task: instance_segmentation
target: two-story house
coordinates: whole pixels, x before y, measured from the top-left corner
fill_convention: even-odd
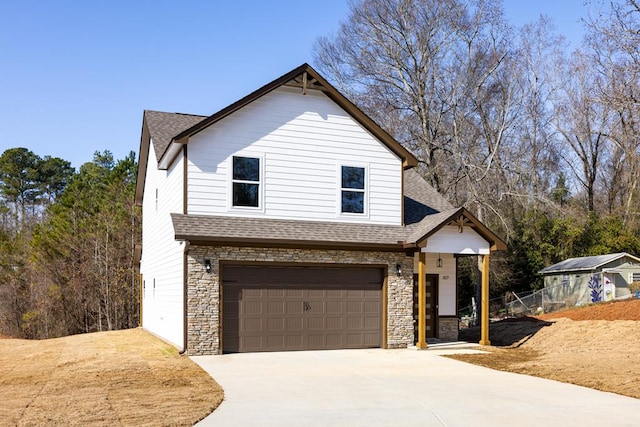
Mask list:
[[[318,349],[426,347],[426,337],[457,339],[456,260],[457,255],[483,255],[483,291],[488,299],[488,261],[491,251],[504,249],[504,242],[463,208],[454,208],[413,170],[419,161],[306,63],[210,116],[144,111],[135,202],[142,206],[142,249],[140,258],[142,326],[190,354]],[[483,318],[483,344],[488,344],[488,313]]]

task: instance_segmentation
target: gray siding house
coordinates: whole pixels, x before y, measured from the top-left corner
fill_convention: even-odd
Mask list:
[[[628,287],[629,283],[640,280],[640,259],[627,253],[616,253],[606,255],[572,258],[563,261],[548,267],[538,272],[543,276],[546,293],[553,302],[563,302],[567,305],[580,305],[622,298],[630,296]]]

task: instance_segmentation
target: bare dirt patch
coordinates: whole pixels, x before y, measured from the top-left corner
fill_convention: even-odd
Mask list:
[[[569,318],[573,320],[607,320],[611,321],[618,320],[629,320],[640,321],[640,299],[634,299],[612,302],[606,302],[582,307],[578,307],[537,316],[540,319],[547,320],[561,318]]]
[[[3,424],[10,425],[153,425],[192,425],[210,413],[219,405],[223,398],[222,388],[187,357],[179,355],[175,348],[140,329],[86,334],[41,341],[6,339],[0,341],[0,416]]]
[[[495,347],[484,348],[491,354],[479,355],[457,355],[452,358],[496,369],[541,377],[620,394],[640,399],[640,320],[635,320],[640,310],[640,300],[611,303],[604,303],[541,316],[537,318],[511,319],[492,324],[490,328],[490,340]],[[461,339],[477,341],[480,332],[476,328],[461,332]]]

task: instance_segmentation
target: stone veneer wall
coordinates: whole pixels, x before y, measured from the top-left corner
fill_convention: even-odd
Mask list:
[[[442,340],[454,341],[458,341],[458,333],[459,329],[458,318],[452,317],[440,317],[438,320],[438,325],[439,333],[438,338]]]
[[[221,354],[220,339],[220,262],[238,262],[311,263],[377,265],[387,266],[387,348],[403,348],[413,344],[412,294],[413,288],[413,259],[402,253],[388,252],[295,249],[271,248],[191,246],[188,251],[187,266],[188,285],[187,306],[187,321],[188,327],[187,352],[191,355]],[[206,273],[204,263],[205,258],[211,261],[211,273]],[[396,275],[396,264],[400,264],[402,272],[400,276]]]

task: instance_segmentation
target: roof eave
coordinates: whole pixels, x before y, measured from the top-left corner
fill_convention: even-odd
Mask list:
[[[598,267],[592,267],[588,268],[575,268],[569,269],[549,270],[545,271],[544,269],[539,271],[538,270],[538,274],[545,275],[551,274],[566,273],[572,273],[589,272],[597,270]]]
[[[337,249],[370,250],[400,252],[407,251],[402,243],[355,242],[316,240],[310,240],[263,238],[229,237],[211,236],[203,236],[175,233],[175,240],[186,240],[190,241],[191,245],[218,245],[241,246],[266,247],[287,247],[323,249]]]
[[[149,151],[151,143],[151,139],[145,115],[143,112],[142,128],[137,169],[136,184],[134,198],[134,204],[137,206],[142,206],[142,204],[148,159]]]
[[[188,138],[176,139],[178,138],[173,138],[167,147],[167,148],[158,162],[158,168],[161,170],[168,170],[171,166],[178,155],[182,150],[183,146],[188,142]]]

